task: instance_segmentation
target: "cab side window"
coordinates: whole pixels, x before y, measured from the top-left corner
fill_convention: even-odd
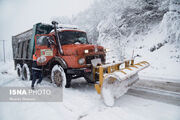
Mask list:
[[[41,36],[37,37],[37,45],[39,46],[43,46],[48,45],[48,41],[47,36]]]

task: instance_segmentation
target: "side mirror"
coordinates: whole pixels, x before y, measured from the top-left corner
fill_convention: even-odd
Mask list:
[[[53,41],[49,38],[51,37],[47,37],[47,47],[50,48],[51,48],[52,42]]]

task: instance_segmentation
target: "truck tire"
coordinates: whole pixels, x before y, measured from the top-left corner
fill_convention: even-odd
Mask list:
[[[56,64],[57,65],[54,65],[51,71],[51,77],[52,83],[56,84],[58,88],[59,87],[63,87],[64,88],[66,84],[66,78],[64,70],[61,66]]]
[[[16,67],[17,74],[19,78],[22,78],[22,69],[20,64],[17,64]]]
[[[24,64],[22,68],[22,76],[23,80],[30,80],[31,76],[31,73],[27,64]]]

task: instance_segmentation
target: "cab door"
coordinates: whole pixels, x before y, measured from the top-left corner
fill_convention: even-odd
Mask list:
[[[56,54],[57,50],[56,49],[56,45],[54,37],[49,35],[36,35],[35,38],[35,54],[37,58],[37,64],[39,65],[43,65],[47,64],[47,62],[53,58]]]

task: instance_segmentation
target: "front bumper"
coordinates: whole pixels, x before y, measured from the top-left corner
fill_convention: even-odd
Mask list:
[[[78,69],[67,69],[66,73],[68,74],[75,75],[79,75],[82,76],[80,75],[84,76],[84,74],[89,73],[93,72],[92,71],[92,69],[90,68],[80,68]]]

